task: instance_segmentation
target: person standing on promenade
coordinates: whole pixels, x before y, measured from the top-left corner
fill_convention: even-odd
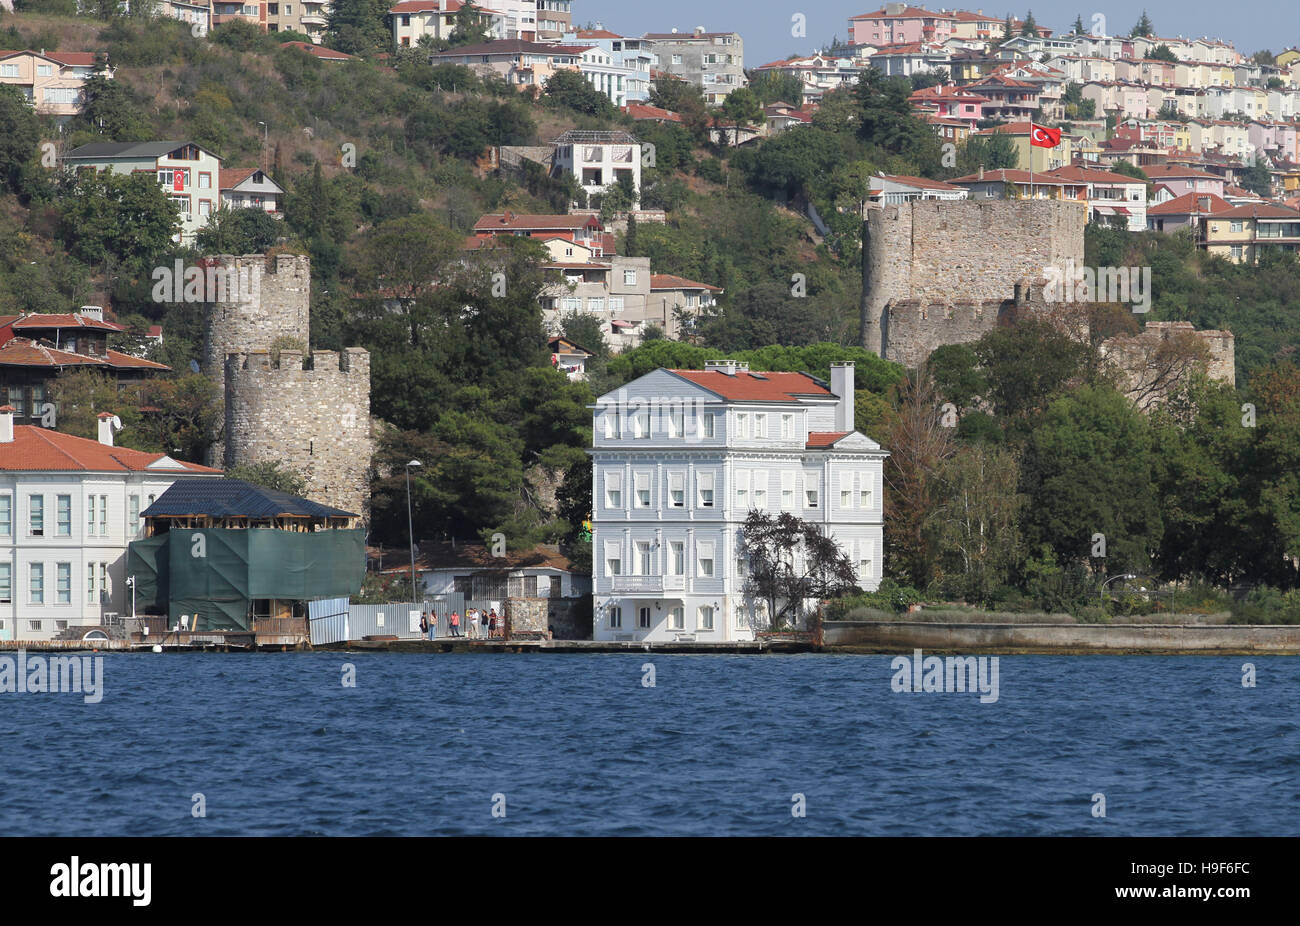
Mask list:
[[[466,613],[466,637],[473,640],[477,635],[478,613],[477,609],[469,608]]]
[[[427,611],[422,611],[419,623],[419,628],[423,637],[428,637],[429,626],[428,613]]]
[[[460,635],[459,631],[460,617],[457,611],[453,610],[450,619],[450,628],[452,636],[458,636]]]

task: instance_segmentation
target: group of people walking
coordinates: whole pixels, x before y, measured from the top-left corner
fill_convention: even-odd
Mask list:
[[[504,619],[498,616],[494,607],[488,610],[469,608],[463,618],[455,609],[448,616],[449,636],[464,636],[471,639],[478,638],[494,638],[504,636]],[[438,614],[425,611],[421,617],[419,628],[430,640],[437,636],[438,622]]]

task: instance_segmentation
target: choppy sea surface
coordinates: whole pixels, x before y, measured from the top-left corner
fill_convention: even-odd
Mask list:
[[[0,835],[1293,835],[1300,831],[1300,660],[1284,657],[1001,657],[998,701],[982,704],[978,693],[894,692],[890,656],[562,654],[105,654],[103,700],[89,705],[77,694],[0,694]],[[1256,666],[1256,687],[1242,687],[1244,662]],[[355,688],[343,685],[347,665],[355,669]]]

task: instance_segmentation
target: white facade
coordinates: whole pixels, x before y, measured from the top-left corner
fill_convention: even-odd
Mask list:
[[[574,175],[581,187],[590,195],[599,195],[615,184],[625,175],[631,178],[635,192],[634,208],[640,207],[642,155],[641,147],[632,136],[621,132],[574,131],[567,132],[555,141],[554,168]]]
[[[6,464],[7,449],[17,446],[25,456],[30,452],[27,432],[41,432],[39,426],[14,426],[12,411],[0,414],[0,465],[0,511],[0,640],[51,640],[70,628],[99,626],[112,616],[131,616],[131,593],[124,574],[128,543],[141,537],[144,524],[140,514],[178,478],[203,474],[164,455],[124,451],[123,458],[158,458],[142,468],[95,471],[91,469],[16,470]],[[66,441],[79,439],[59,435]]]
[[[883,532],[883,449],[853,429],[853,365],[834,364],[830,390],[804,374],[751,374],[743,364],[720,360],[701,371],[656,370],[599,399],[594,407],[593,488],[593,631],[595,640],[724,642],[750,640],[768,625],[764,605],[746,597],[741,548],[743,522],[751,509],[792,514],[824,526],[858,568],[861,587],[875,589],[881,578]],[[802,384],[794,394],[777,395],[761,386],[779,377]]]

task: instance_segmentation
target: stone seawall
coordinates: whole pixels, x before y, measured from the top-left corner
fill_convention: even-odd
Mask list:
[[[1175,625],[1096,624],[935,623],[908,621],[829,621],[824,624],[825,648],[884,653],[909,652],[915,649],[938,652],[1045,653],[1087,653],[1216,654],[1259,653],[1300,655],[1300,625],[1217,625],[1199,624]]]

